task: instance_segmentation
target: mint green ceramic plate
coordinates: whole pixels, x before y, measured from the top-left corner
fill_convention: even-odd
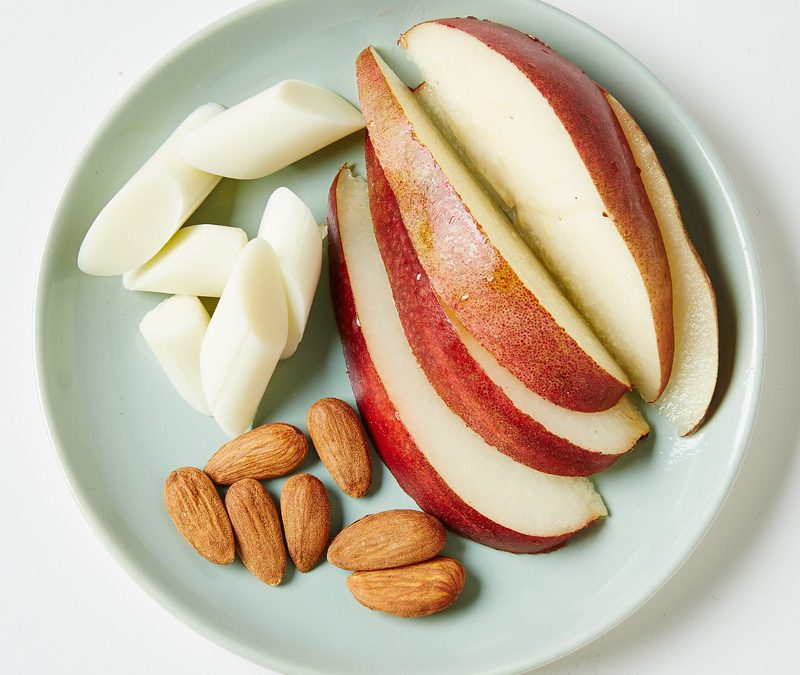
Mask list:
[[[678,568],[701,538],[721,506],[741,462],[749,436],[761,380],[763,343],[763,301],[753,246],[738,199],[716,153],[694,121],[650,73],[618,46],[568,15],[532,0],[408,2],[299,0],[250,6],[205,30],[159,63],[110,114],[78,162],[53,222],[42,263],[36,313],[38,374],[43,404],[55,448],[79,504],[101,538],[135,579],[178,617],[209,638],[247,658],[284,672],[479,673],[520,672],[565,655],[603,633],[643,604]],[[176,396],[137,334],[137,323],[162,297],[124,291],[118,278],[92,278],[79,273],[75,261],[82,236],[102,206],[191,109],[209,100],[232,104],[284,78],[306,79],[334,89],[356,102],[353,58],[371,42],[413,83],[415,72],[394,44],[401,30],[425,18],[469,14],[495,19],[537,35],[577,62],[627,106],[651,137],[678,194],[689,229],[708,267],[719,297],[722,350],[721,377],[710,420],[691,439],[683,440],[651,413],[652,437],[596,481],[612,512],[606,522],[558,552],[543,556],[517,556],[490,550],[451,534],[447,551],[464,562],[470,579],[461,599],[447,612],[425,619],[407,621],[371,612],[358,605],[345,588],[345,573],[326,564],[305,575],[289,572],[284,585],[271,589],[253,578],[239,562],[222,569],[199,558],[176,533],[161,503],[162,482],[170,470],[181,465],[201,465],[225,439],[212,420],[200,416]],[[306,337],[295,357],[280,365],[259,412],[258,421],[283,420],[304,427],[306,408],[319,397],[333,395],[352,400],[325,280],[321,283]],[[190,222],[219,222],[255,231],[266,199],[274,187],[286,184],[307,200],[322,223],[327,189],[338,166],[348,161],[363,169],[361,137],[353,137],[260,182],[224,181]],[[413,505],[380,463],[373,493],[358,501],[341,496],[318,461],[310,459],[303,468],[318,475],[332,489],[335,528],[372,511]],[[283,481],[272,481],[267,488],[276,497]]]

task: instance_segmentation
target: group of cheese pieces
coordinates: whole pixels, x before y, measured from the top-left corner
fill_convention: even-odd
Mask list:
[[[244,229],[208,223],[181,227],[223,178],[256,179],[272,173],[364,127],[362,113],[335,93],[306,82],[286,80],[228,109],[214,102],[196,108],[100,212],[85,236],[77,259],[81,271],[98,276],[121,275],[126,289],[173,294],[143,318],[139,329],[177,391],[198,411],[215,417],[223,431],[236,436],[249,428],[278,361],[294,354],[302,338],[320,275],[325,229],[318,226],[308,206],[288,188],[280,187],[269,197],[257,236],[249,241]],[[211,317],[199,297],[221,298]]]

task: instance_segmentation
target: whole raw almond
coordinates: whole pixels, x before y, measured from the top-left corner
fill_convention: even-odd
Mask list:
[[[324,552],[329,540],[331,521],[331,510],[328,494],[322,482],[314,476],[307,474],[299,474],[288,478],[282,490],[280,500],[281,514],[288,551],[297,569],[301,572],[306,572],[313,568]]]
[[[283,423],[271,423],[256,428],[224,444],[209,460],[204,471],[218,485],[230,485],[241,479],[250,478],[259,480],[283,476],[293,471],[304,461],[308,450],[308,444],[302,432],[294,426]]]
[[[211,562],[224,565],[232,562],[235,557],[234,537],[229,519],[216,488],[206,474],[194,467],[184,467],[173,471],[169,474],[164,484],[163,497],[168,512],[176,527],[186,540],[204,557]]]
[[[371,609],[403,617],[421,617],[441,611],[451,605],[457,598],[463,589],[466,579],[464,570],[460,563],[450,557],[437,557],[429,561],[387,570],[365,571],[354,572],[348,579],[347,584],[349,589],[358,602]]]
[[[279,585],[284,575],[286,566],[286,554],[280,520],[275,504],[260,482],[254,479],[247,478],[236,482],[229,488],[224,502],[236,537],[236,549],[245,566],[257,577],[271,586]]]
[[[369,515],[349,525],[337,535],[329,547],[327,557],[332,564],[343,569],[357,571],[388,569],[425,561],[439,554],[445,546],[446,533],[441,523],[434,517],[420,511],[400,509]]]
[[[334,398],[324,398],[313,404],[307,413],[307,428],[319,456],[337,485],[348,495],[355,498],[362,497],[368,490],[371,484],[372,472],[368,441],[363,427],[355,411],[344,401]]]

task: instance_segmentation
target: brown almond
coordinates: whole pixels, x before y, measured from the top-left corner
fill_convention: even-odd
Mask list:
[[[464,569],[458,561],[448,557],[438,557],[428,561],[394,569],[355,572],[347,580],[348,588],[358,602],[370,609],[404,617],[417,617],[426,616],[443,610],[452,604],[462,591],[466,579]]]
[[[213,563],[225,565],[231,563],[235,557],[234,537],[229,519],[216,488],[206,474],[194,467],[184,467],[170,472],[164,484],[163,495],[167,510],[176,527],[186,540],[202,556]]]
[[[388,569],[425,561],[439,554],[445,546],[446,533],[441,523],[434,517],[420,511],[400,509],[369,515],[349,525],[337,535],[329,547],[327,557],[330,563],[343,569],[357,571]]]
[[[283,423],[273,423],[258,427],[224,444],[209,460],[204,471],[218,485],[230,485],[241,479],[248,478],[259,480],[283,476],[295,470],[305,459],[308,449],[308,444],[303,433],[294,426]]]
[[[322,482],[317,478],[308,474],[299,474],[288,478],[282,490],[280,500],[281,514],[288,551],[297,569],[301,572],[306,572],[313,568],[324,553],[329,541],[331,521],[331,509],[328,494]]]
[[[229,488],[224,502],[236,537],[236,549],[245,566],[257,577],[271,586],[279,585],[286,570],[286,555],[280,519],[274,502],[259,481],[247,478],[236,482]]]
[[[355,498],[362,497],[369,489],[372,477],[372,470],[367,436],[356,412],[344,401],[334,398],[324,398],[313,404],[307,413],[307,429],[319,456],[337,485],[348,495]]]

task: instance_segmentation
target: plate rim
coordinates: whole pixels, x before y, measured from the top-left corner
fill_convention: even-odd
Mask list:
[[[692,114],[662,81],[626,49],[598,29],[566,11],[540,0],[523,0],[581,27],[633,65],[653,85],[664,93],[674,108],[680,123],[701,151],[731,215],[737,239],[742,250],[747,274],[747,287],[751,305],[752,346],[748,353],[742,355],[751,371],[743,405],[745,412],[737,426],[734,444],[714,498],[696,521],[691,534],[642,593],[614,611],[610,620],[599,630],[593,625],[577,635],[568,635],[552,648],[481,672],[486,674],[520,672],[539,668],[565,657],[606,634],[631,617],[667,584],[700,545],[722,510],[740,471],[752,438],[764,380],[766,313],[762,275],[750,225],[737,190],[718,152]],[[167,64],[211,35],[244,17],[294,0],[256,0],[215,20],[186,38],[164,53],[141,74],[106,112],[87,138],[68,173],[48,226],[39,258],[34,291],[33,322],[34,373],[39,405],[53,452],[75,502],[93,532],[122,570],[154,600],[182,623],[213,643],[256,664],[284,672],[327,673],[269,652],[253,650],[247,644],[225,634],[177,601],[141,570],[134,557],[101,522],[91,498],[81,486],[54,420],[54,403],[46,393],[43,341],[45,289],[56,226],[66,208],[66,198],[83,169],[89,155],[114,119]]]

